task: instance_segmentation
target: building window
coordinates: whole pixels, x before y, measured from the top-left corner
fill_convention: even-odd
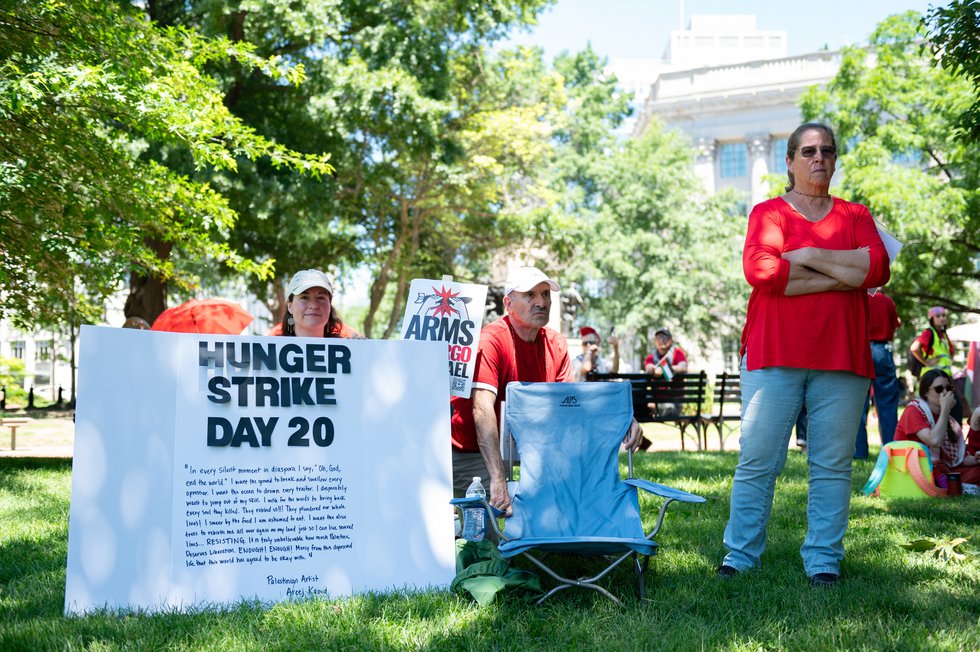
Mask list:
[[[722,47],[737,47],[739,44],[739,38],[736,36],[720,36],[720,43]]]
[[[25,341],[12,341],[10,347],[11,345],[11,356],[14,358],[23,360],[25,356]]]
[[[48,361],[51,357],[51,341],[38,341],[36,344],[36,353],[35,357],[36,361]]]
[[[745,143],[726,143],[721,145],[720,160],[722,178],[730,178],[743,177],[747,176],[747,151]]]
[[[788,138],[774,138],[772,142],[773,163],[771,167],[772,174],[784,174],[787,169],[785,161]]]

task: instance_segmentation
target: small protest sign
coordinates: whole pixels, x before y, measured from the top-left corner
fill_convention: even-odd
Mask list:
[[[402,340],[446,341],[450,379],[450,394],[454,396],[469,397],[471,391],[480,332],[485,312],[487,286],[454,282],[451,277],[445,277],[441,280],[415,279],[411,285],[401,332]]]

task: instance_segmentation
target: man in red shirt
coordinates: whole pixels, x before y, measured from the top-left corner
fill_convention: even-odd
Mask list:
[[[666,327],[661,327],[654,333],[654,352],[645,358],[645,369],[647,373],[657,376],[665,376],[669,379],[675,373],[685,373],[689,370],[686,354],[679,346],[675,345],[670,332]]]
[[[463,496],[474,475],[489,481],[488,502],[505,513],[510,507],[504,464],[500,450],[499,423],[501,404],[506,398],[506,384],[512,381],[537,382],[567,382],[571,380],[571,370],[565,338],[559,333],[546,327],[551,309],[551,292],[559,292],[559,284],[537,269],[532,267],[521,267],[510,273],[504,287],[504,305],[506,316],[485,326],[481,331],[471,398],[454,397],[451,402],[453,458],[454,496]],[[635,418],[624,440],[633,449],[643,435]]]
[[[688,363],[686,355],[683,349],[674,343],[671,332],[662,325],[654,334],[654,352],[647,356],[644,363],[645,372],[658,378],[662,377],[669,381],[677,373],[688,373]],[[680,405],[676,403],[649,403],[648,407],[654,416],[661,418],[680,415]],[[649,448],[650,440],[646,440],[640,444],[643,450]]]
[[[896,330],[900,323],[893,300],[880,289],[874,294],[869,296],[869,331],[871,351],[875,370],[875,377],[872,382],[873,395],[877,413],[882,446],[892,441],[898,420],[898,406],[900,395],[900,388],[895,367],[892,341]],[[859,423],[854,458],[865,460],[868,456],[868,444],[866,423],[871,399],[871,391],[865,402],[863,415]]]

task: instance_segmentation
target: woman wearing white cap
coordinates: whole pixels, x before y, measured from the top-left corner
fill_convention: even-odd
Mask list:
[[[345,325],[332,305],[333,286],[328,277],[321,270],[307,269],[294,274],[288,285],[286,309],[281,325],[281,335],[286,336],[318,337],[358,339],[363,336]]]

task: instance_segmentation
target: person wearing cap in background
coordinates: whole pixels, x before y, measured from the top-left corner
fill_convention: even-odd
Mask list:
[[[671,380],[675,373],[686,373],[688,369],[688,363],[686,353],[678,346],[674,344],[670,331],[665,327],[659,327],[654,335],[654,351],[645,360],[645,371],[649,374]],[[656,417],[661,418],[679,415],[680,411],[680,405],[676,403],[648,403],[647,407]],[[650,442],[646,440],[640,445],[643,450],[649,448]]]
[[[286,310],[281,323],[268,334],[272,335],[358,339],[363,338],[360,334],[346,326],[332,304],[333,286],[326,274],[317,269],[307,269],[295,273],[291,279],[287,288]]]
[[[871,351],[875,369],[875,377],[872,381],[873,396],[878,418],[879,430],[882,446],[892,441],[898,421],[898,406],[901,392],[895,367],[892,341],[896,330],[901,322],[897,315],[894,301],[880,289],[869,296],[869,332]],[[868,458],[867,418],[871,400],[871,389],[865,401],[862,417],[858,428],[854,459],[864,459]]]
[[[582,326],[580,330],[583,352],[572,359],[572,376],[575,381],[586,381],[588,373],[618,373],[620,360],[619,361],[618,340],[615,336],[610,336],[609,341],[613,353],[611,362],[600,355],[601,338],[596,330],[589,326]]]
[[[931,369],[938,369],[944,371],[951,377],[953,376],[952,361],[955,349],[946,332],[948,313],[944,307],[935,306],[928,309],[929,326],[911,343],[909,350],[911,354],[922,363],[922,368],[919,374],[920,378]],[[957,422],[962,422],[964,411],[962,399],[958,397],[957,403],[953,408],[951,415]]]
[[[504,463],[500,452],[499,425],[501,402],[506,400],[505,389],[508,382],[568,382],[573,378],[565,338],[559,333],[546,327],[550,316],[552,299],[551,293],[560,291],[559,284],[534,267],[522,267],[512,270],[505,283],[503,301],[506,314],[503,318],[486,325],[481,331],[471,398],[453,397],[451,423],[454,496],[463,497],[474,475],[489,481],[488,502],[498,509],[508,513],[510,506]],[[635,418],[624,440],[628,446],[635,447],[642,435]]]
[[[685,373],[689,370],[686,354],[679,346],[675,345],[670,332],[666,327],[659,327],[654,335],[654,352],[645,359],[645,369],[647,373],[657,376],[666,376],[668,380],[676,373]]]

